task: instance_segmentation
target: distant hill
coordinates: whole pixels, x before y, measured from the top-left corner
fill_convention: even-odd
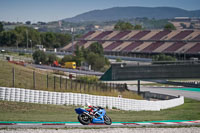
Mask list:
[[[110,21],[123,19],[138,18],[143,18],[143,17],[159,19],[168,19],[176,17],[200,17],[200,10],[198,10],[190,11],[178,8],[168,7],[112,7],[114,8],[110,8],[102,10],[95,10],[84,13],[71,18],[62,19],[65,21],[70,22],[75,22],[94,21]]]

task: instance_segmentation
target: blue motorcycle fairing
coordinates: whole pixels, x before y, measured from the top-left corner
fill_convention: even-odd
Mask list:
[[[91,122],[94,123],[104,123],[104,118],[103,118],[106,112],[105,109],[101,109],[97,112],[95,113],[99,115],[99,117],[95,118],[93,118]]]

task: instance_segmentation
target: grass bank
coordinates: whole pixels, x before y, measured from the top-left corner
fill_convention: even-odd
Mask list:
[[[62,122],[66,121],[75,122],[77,121],[77,114],[74,112],[75,106],[70,106],[52,105],[32,104],[15,102],[1,101],[0,102],[0,121],[55,121]],[[182,105],[174,108],[158,111],[129,111],[111,110],[107,110],[107,114],[112,118],[113,122],[126,122],[147,121],[169,120],[200,120],[200,101],[198,101],[190,99],[185,99],[185,103]]]
[[[97,95],[108,96],[112,96],[117,97],[118,95],[122,95],[122,97],[126,98],[137,99],[141,99],[143,98],[135,93],[134,93],[127,90],[121,89],[123,87],[115,87],[101,83],[89,83],[79,82],[74,80],[70,80],[65,78],[62,78],[58,75],[56,75],[52,72],[47,71],[43,71],[39,69],[17,65],[10,63],[9,62],[0,60],[0,86],[7,87],[12,87],[13,85],[13,77],[12,68],[16,69],[15,70],[15,87],[18,88],[23,88],[41,90],[49,91],[64,92],[68,92],[81,93]],[[35,82],[33,81],[34,77],[33,71],[35,71]],[[47,79],[47,74],[48,76],[48,82]],[[35,89],[34,86],[34,82],[35,84]],[[55,86],[54,84],[55,81]]]

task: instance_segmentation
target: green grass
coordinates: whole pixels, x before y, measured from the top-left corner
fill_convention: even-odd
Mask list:
[[[77,115],[74,110],[77,107],[73,106],[50,105],[39,104],[35,104],[21,103],[16,102],[0,101],[0,121],[46,121],[71,122],[77,122]],[[200,101],[198,101],[190,99],[185,99],[185,103],[182,105],[174,108],[158,111],[129,111],[111,110],[107,110],[107,114],[112,118],[113,122],[128,122],[145,121],[149,121],[170,120],[200,120]]]

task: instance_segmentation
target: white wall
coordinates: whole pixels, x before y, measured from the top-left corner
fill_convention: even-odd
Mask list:
[[[90,102],[92,105],[97,106],[107,107],[111,109],[114,107],[121,110],[127,110],[140,111],[144,110],[149,111],[158,111],[162,109],[165,109],[173,107],[178,106],[184,103],[184,97],[180,97],[175,99],[158,101],[137,100],[131,99],[112,97],[104,96],[88,95],[88,94],[70,93],[51,92],[45,91],[33,90],[18,88],[14,88],[0,87],[0,100],[12,101],[21,102],[34,103],[47,104],[51,104],[64,105],[62,104],[71,105],[82,105],[82,106],[86,105],[86,102]]]

